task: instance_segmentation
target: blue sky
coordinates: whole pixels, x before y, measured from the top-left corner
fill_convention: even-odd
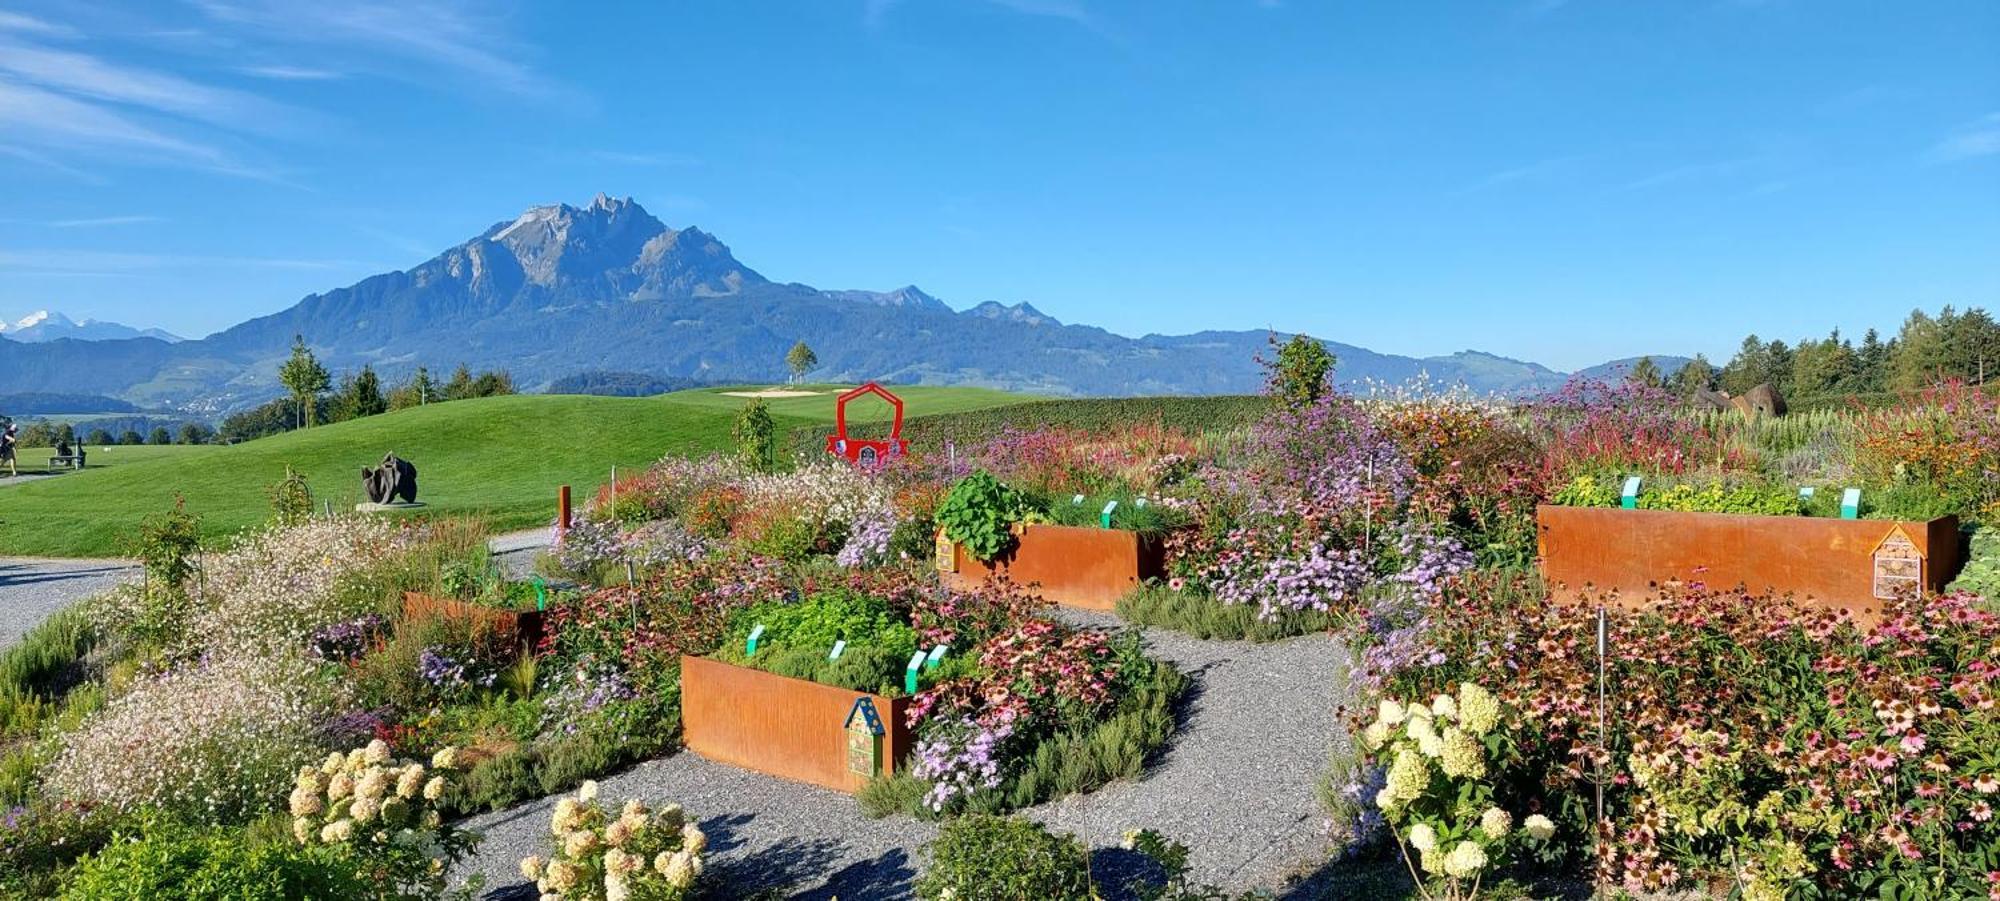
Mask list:
[[[1648,351],[1728,353],[1746,332],[1785,338],[1894,326],[1912,306],[2000,305],[2000,3],[1773,0],[1430,2],[963,0],[654,3],[318,2],[263,0],[81,4],[0,2],[0,317],[46,308],[200,335],[384,270],[409,267],[534,204],[630,194],[669,224],[710,230],[767,277],[831,288],[921,287],[955,305],[1027,301],[1053,316],[1131,334],[1271,326],[1410,355],[1478,348],[1566,368]]]

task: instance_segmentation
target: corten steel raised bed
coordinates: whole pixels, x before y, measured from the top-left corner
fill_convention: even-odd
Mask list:
[[[1037,585],[1040,596],[1061,605],[1103,611],[1114,610],[1117,600],[1139,586],[1143,580],[1165,576],[1165,553],[1160,540],[1128,530],[1037,524],[1020,528],[1012,548],[990,563],[978,560],[962,546],[939,537],[938,567],[942,578],[954,587],[971,588],[998,574],[1019,586]]]
[[[1961,563],[1961,536],[1955,515],[1926,521],[1853,520],[1797,516],[1770,516],[1542,505],[1537,510],[1538,546],[1543,573],[1557,597],[1571,599],[1616,590],[1624,603],[1640,607],[1649,601],[1655,586],[1697,581],[1724,591],[1741,585],[1754,593],[1789,594],[1812,605],[1845,607],[1862,623],[1878,621],[1883,602],[1907,591],[1939,591],[1955,576]]]
[[[874,773],[885,776],[901,771],[912,740],[906,718],[909,698],[890,698],[792,678],[701,657],[681,657],[682,732],[685,745],[705,758],[763,773],[851,793],[866,784]],[[859,698],[871,702],[882,732],[872,760],[856,760],[857,736],[848,724]]]
[[[418,592],[405,592],[403,611],[406,620],[415,621],[450,619],[482,625],[491,630],[510,646],[531,652],[537,647],[545,631],[545,615],[543,611],[521,611],[492,608],[452,598],[435,596]]]

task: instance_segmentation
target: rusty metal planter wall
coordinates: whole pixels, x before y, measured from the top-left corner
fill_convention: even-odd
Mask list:
[[[849,770],[846,720],[857,698],[870,698],[882,720],[882,776],[900,772],[912,742],[906,716],[909,698],[890,698],[782,676],[701,657],[681,657],[682,738],[689,749],[709,759],[755,771],[852,793],[868,782],[868,777]]]
[[[976,560],[962,545],[953,544],[948,569],[940,553],[941,575],[949,583],[961,587],[974,587],[997,573],[1019,585],[1038,583],[1041,596],[1061,605],[1096,610],[1113,610],[1118,599],[1134,589],[1145,579],[1164,576],[1164,552],[1160,540],[1127,530],[1036,524],[1020,529],[1013,548],[991,563]]]
[[[405,592],[403,608],[404,619],[415,622],[436,619],[450,619],[482,625],[493,630],[511,645],[532,653],[539,643],[545,631],[545,614],[541,611],[518,611],[488,607],[452,598],[440,597],[418,592]]]
[[[1545,579],[1558,597],[1577,599],[1589,591],[1618,591],[1631,605],[1645,604],[1655,586],[1695,580],[1722,590],[1741,585],[1756,593],[1789,594],[1817,605],[1845,607],[1864,623],[1878,619],[1884,595],[1899,585],[1937,592],[1954,577],[1962,561],[1957,517],[1950,516],[1923,522],[1541,506],[1537,510],[1539,554]]]

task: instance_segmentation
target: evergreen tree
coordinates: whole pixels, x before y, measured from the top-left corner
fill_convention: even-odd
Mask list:
[[[1697,353],[1695,357],[1681,367],[1670,380],[1671,389],[1675,394],[1684,398],[1692,398],[1698,391],[1714,389],[1715,369],[1704,355]]]
[[[1641,385],[1651,388],[1660,388],[1664,386],[1664,382],[1660,369],[1649,355],[1638,360],[1626,374],[1626,382]]]
[[[101,428],[97,428],[89,432],[86,441],[87,444],[100,446],[107,445],[112,443],[112,437],[109,432]]]
[[[441,399],[439,387],[429,374],[426,367],[419,366],[407,382],[391,391],[388,398],[388,409],[393,410],[400,410],[418,406]]]
[[[151,430],[148,440],[149,444],[161,446],[167,445],[171,443],[171,437],[167,428],[163,426],[156,426]]]
[[[141,435],[135,430],[127,429],[120,434],[118,443],[122,445],[138,445],[142,443],[143,439]]]
[[[381,393],[380,380],[370,365],[365,365],[360,371],[344,380],[342,390],[335,406],[336,416],[344,421],[382,414],[388,410],[388,403]]]
[[[454,372],[450,380],[443,388],[443,400],[460,400],[467,399],[477,396],[473,377],[471,372],[465,364],[461,363]]]
[[[301,426],[309,428],[314,424],[318,397],[330,387],[330,375],[305,344],[301,335],[296,335],[290,358],[280,367],[280,381],[292,395],[301,415]]]
[[[1803,340],[1793,353],[1790,383],[1783,388],[1788,397],[1803,397],[1855,390],[1859,371],[1859,358],[1851,344],[1843,340],[1836,329],[1828,338],[1820,341]]]
[[[509,395],[515,393],[514,385],[509,374],[503,371],[485,371],[472,381],[471,397],[489,397]]]
[[[177,443],[184,445],[192,445],[207,444],[214,433],[205,425],[195,422],[188,422],[183,424],[179,430]]]

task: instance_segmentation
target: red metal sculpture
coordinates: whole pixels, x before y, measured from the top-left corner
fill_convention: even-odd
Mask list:
[[[875,382],[871,381],[838,396],[836,404],[836,434],[827,436],[826,447],[828,452],[843,457],[852,463],[872,466],[907,453],[908,443],[901,435],[904,416],[904,406],[901,399]],[[849,401],[867,394],[873,394],[887,401],[893,408],[892,428],[888,438],[879,440],[849,437],[846,412]]]

